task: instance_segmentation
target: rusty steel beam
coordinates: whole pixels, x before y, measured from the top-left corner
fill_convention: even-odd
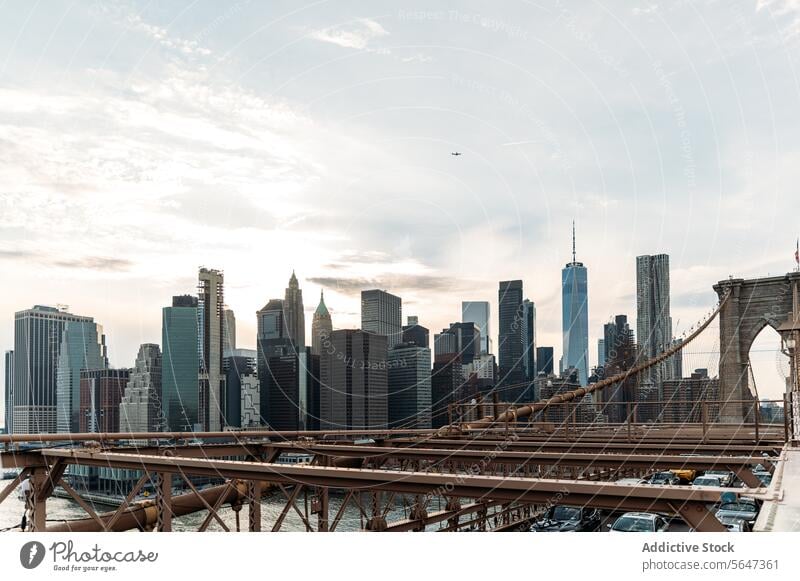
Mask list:
[[[311,444],[274,444],[276,448],[287,450],[302,450],[311,454],[338,457],[355,457],[371,459],[423,459],[437,462],[448,461],[467,463],[478,462],[516,464],[524,463],[536,465],[564,465],[568,466],[614,468],[625,467],[648,470],[678,468],[689,468],[699,470],[705,470],[719,467],[735,471],[733,467],[749,467],[764,461],[761,456],[720,457],[716,456],[690,456],[628,453],[624,454],[607,454],[502,450],[488,454],[485,450],[428,448],[392,448],[372,446],[358,446]]]
[[[138,467],[144,461],[151,472],[176,473],[183,471],[188,474],[222,477],[245,480],[257,479],[276,483],[373,491],[389,491],[402,493],[498,500],[531,504],[551,502],[555,495],[568,496],[571,504],[618,510],[628,510],[668,512],[691,509],[695,517],[705,514],[707,504],[717,502],[723,491],[739,494],[753,494],[758,492],[747,489],[722,489],[661,486],[634,486],[590,481],[558,480],[459,474],[409,472],[400,473],[384,470],[353,469],[334,467],[288,465],[174,457],[150,457],[145,459],[127,454],[51,449],[41,451],[46,456],[87,465],[99,465],[123,468]]]
[[[373,429],[364,430],[315,430],[293,431],[258,430],[235,430],[211,432],[183,432],[177,431],[155,432],[111,432],[95,433],[87,432],[63,434],[0,434],[0,444],[58,442],[70,443],[79,442],[99,442],[147,440],[181,440],[192,441],[206,439],[234,440],[246,442],[253,438],[296,439],[306,437],[344,436],[348,437],[359,436],[384,437],[395,435],[434,434],[437,430],[429,429]]]
[[[610,443],[606,444],[556,441],[485,440],[435,439],[422,441],[402,438],[382,441],[385,447],[422,447],[429,448],[489,450],[510,450],[541,451],[610,453],[614,452],[643,453],[647,452],[656,453],[666,451],[673,454],[685,453],[711,455],[718,454],[755,456],[763,452],[777,456],[784,445],[776,446],[761,444],[698,444],[676,443]]]

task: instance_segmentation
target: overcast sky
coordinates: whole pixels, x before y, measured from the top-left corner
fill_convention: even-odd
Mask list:
[[[0,311],[0,349],[13,347],[13,313],[36,304],[67,304],[74,313],[92,315],[105,327],[113,365],[131,366],[140,342],[160,342],[160,312],[174,294],[193,292],[198,265],[225,270],[226,301],[236,312],[240,346],[255,344],[255,311],[271,298],[280,297],[294,267],[304,292],[308,326],[322,287],[336,328],[359,326],[359,290],[382,287],[403,297],[404,311],[435,331],[460,317],[460,300],[491,300],[494,334],[498,280],[521,278],[538,311],[538,344],[560,346],[560,270],[570,258],[570,221],[577,222],[577,255],[589,270],[590,362],[604,323],[617,312],[635,318],[635,256],[668,252],[672,262],[672,313],[678,335],[714,306],[713,283],[730,275],[746,277],[783,273],[792,268],[798,220],[800,0],[636,3],[607,1],[407,2],[304,2],[260,2],[5,2],[0,7]],[[759,343],[761,395],[782,392],[775,334]],[[687,368],[709,364],[702,354],[687,357]]]

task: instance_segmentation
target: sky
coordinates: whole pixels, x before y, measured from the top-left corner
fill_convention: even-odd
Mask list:
[[[537,343],[561,349],[560,269],[571,259],[571,222],[577,227],[577,256],[589,272],[590,361],[594,363],[602,324],[619,312],[635,320],[635,256],[665,252],[671,256],[672,314],[677,335],[698,321],[717,301],[711,286],[720,279],[785,273],[794,267],[800,173],[798,50],[800,46],[800,0],[685,2],[540,1],[462,2],[304,1],[35,2],[12,0],[0,3],[0,347],[13,347],[13,313],[36,304],[64,305],[103,324],[113,366],[132,366],[139,343],[160,341],[161,308],[175,295],[194,291],[199,265],[225,270],[226,302],[236,313],[239,346],[255,344],[255,312],[271,298],[280,297],[294,268],[304,291],[307,326],[322,288],[336,329],[359,326],[359,290],[380,287],[403,297],[403,310],[434,332],[459,319],[461,300],[490,300],[495,334],[498,281],[519,278],[537,307]],[[753,350],[761,396],[781,394],[786,364],[776,352],[777,334],[764,333]],[[705,366],[717,340],[709,331],[684,366]]]

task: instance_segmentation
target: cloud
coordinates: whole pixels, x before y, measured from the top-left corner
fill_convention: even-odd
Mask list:
[[[784,42],[796,37],[800,36],[800,0],[758,0],[756,7],[756,13],[765,10],[776,20],[776,25],[779,29]]]
[[[311,282],[346,295],[357,294],[364,290],[377,288],[399,293],[414,291],[420,291],[426,293],[433,293],[444,290],[451,291],[469,288],[470,282],[465,280],[452,277],[429,275],[397,274],[388,273],[373,277],[342,277],[320,276],[307,278]]]
[[[360,18],[355,21],[355,25],[331,27],[314,31],[309,36],[314,39],[323,42],[334,44],[341,47],[362,50],[367,49],[368,45],[373,39],[385,36],[389,34],[382,25],[373,20],[365,18]]]
[[[130,260],[119,258],[96,256],[87,256],[79,258],[55,258],[31,251],[14,249],[8,250],[4,249],[0,249],[0,259],[9,260],[21,260],[27,262],[36,262],[40,264],[72,269],[80,269],[100,271],[115,272],[127,271],[134,264]]]
[[[98,257],[86,257],[78,259],[61,260],[53,261],[53,265],[66,268],[71,268],[114,272],[127,271],[133,264],[130,260],[116,258],[104,257]]]
[[[208,56],[212,54],[211,50],[200,45],[197,41],[169,35],[168,29],[145,22],[138,14],[128,14],[126,21],[128,25],[134,30],[145,34],[165,48],[177,51],[185,55],[192,56],[197,55],[204,56]]]

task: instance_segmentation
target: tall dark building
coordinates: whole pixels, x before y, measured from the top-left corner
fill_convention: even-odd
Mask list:
[[[407,325],[402,327],[402,343],[412,343],[420,347],[429,347],[429,330],[425,327],[419,324],[417,316],[408,316]]]
[[[343,429],[385,428],[388,424],[388,411],[387,336],[359,330],[334,330],[330,337],[331,348],[321,354],[320,369],[320,429],[326,430]]]
[[[98,370],[83,370],[80,374],[80,394],[79,427],[80,432],[115,433],[120,431],[120,405],[130,374],[130,369],[102,369]]]
[[[167,431],[190,431],[202,429],[199,404],[199,391],[200,347],[198,323],[198,298],[191,295],[173,296],[172,306],[163,308],[162,313],[162,395],[161,408],[164,426]]]
[[[319,413],[314,409],[318,402],[319,382],[319,356],[312,354],[311,347],[304,347],[299,352],[271,358],[267,361],[270,379],[267,391],[261,394],[267,401],[267,421],[272,430],[293,431],[313,429]]]
[[[535,360],[536,356],[536,309],[535,304],[526,298],[523,302],[522,321],[523,354],[522,358],[525,377],[528,380],[536,379],[537,373]]]
[[[456,353],[436,355],[431,375],[432,415],[432,428],[439,428],[449,424],[451,420],[457,420],[452,414],[451,405],[461,401],[463,397],[464,375],[460,356]]]
[[[475,358],[480,356],[481,348],[481,336],[478,327],[472,322],[459,322],[451,324],[449,328],[443,329],[441,333],[435,335],[434,342],[434,347],[435,355],[440,355],[459,354],[463,365],[471,364]]]
[[[630,328],[624,315],[619,315],[615,318],[613,334],[608,326],[609,333],[608,337],[612,340],[611,347],[606,342],[607,356],[603,371],[605,377],[610,377],[631,369],[636,363],[638,352],[633,332]],[[599,393],[603,407],[602,411],[610,422],[616,423],[626,421],[630,407],[639,399],[639,383],[638,376],[632,375],[624,381],[608,387]]]
[[[5,385],[4,410],[5,414],[4,419],[4,426],[6,433],[12,433],[12,422],[11,422],[13,406],[13,391],[14,361],[14,354],[13,350],[5,351],[4,358],[4,373]]]
[[[536,347],[536,358],[537,374],[553,375],[554,371],[553,358],[554,360],[554,348],[552,347],[543,346],[543,347]]]
[[[505,385],[521,383],[525,381],[523,358],[523,341],[522,326],[523,304],[523,285],[521,280],[514,280],[500,282],[498,295],[499,309],[499,333],[498,338],[499,364],[499,385]]]
[[[244,349],[235,349],[228,352],[223,361],[223,368],[226,380],[222,414],[224,427],[242,428],[242,414],[243,386],[250,382],[258,382],[256,359],[256,352]]]
[[[431,427],[431,354],[429,348],[418,346],[413,343],[402,343],[389,350],[388,359],[388,403],[390,428],[426,429]]]
[[[625,344],[629,335],[631,335],[631,330],[627,320],[627,316],[623,314],[615,316],[613,321],[605,324],[603,329],[604,335],[604,354],[605,362],[609,362],[615,358],[620,345]]]

